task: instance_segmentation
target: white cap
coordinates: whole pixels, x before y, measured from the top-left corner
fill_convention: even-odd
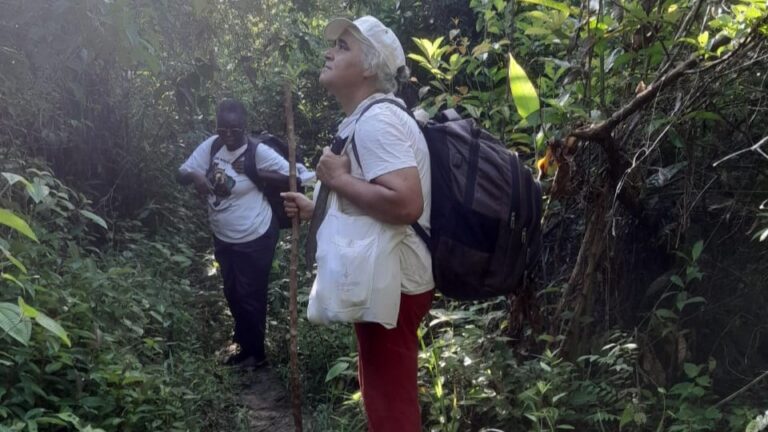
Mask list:
[[[343,18],[338,18],[331,20],[325,28],[324,35],[327,40],[336,40],[346,30],[350,30],[358,36],[365,39],[369,42],[381,53],[386,64],[391,68],[392,72],[396,72],[400,67],[405,65],[405,55],[402,47],[398,39],[392,30],[385,26],[377,19],[371,16],[365,16],[353,21]]]

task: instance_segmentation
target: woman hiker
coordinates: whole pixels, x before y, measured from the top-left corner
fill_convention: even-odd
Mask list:
[[[358,155],[350,159],[349,145],[344,153],[338,156],[325,147],[316,171],[323,188],[328,188],[340,198],[343,211],[360,212],[383,224],[408,226],[407,233],[398,246],[402,276],[399,311],[396,327],[389,329],[377,322],[354,323],[359,355],[359,380],[370,432],[417,432],[422,429],[417,386],[418,326],[429,310],[432,301],[434,284],[431,269],[431,256],[425,244],[409,225],[416,222],[429,231],[431,189],[429,155],[425,139],[417,123],[402,109],[389,103],[368,104],[382,98],[395,99],[393,92],[409,77],[403,49],[395,34],[374,17],[366,16],[353,21],[336,18],[325,27],[325,37],[335,43],[325,54],[325,63],[318,80],[340,104],[346,116],[338,127],[337,139],[347,140],[353,132]],[[298,214],[304,220],[312,218],[314,203],[302,194],[284,193],[285,207],[289,215]]]

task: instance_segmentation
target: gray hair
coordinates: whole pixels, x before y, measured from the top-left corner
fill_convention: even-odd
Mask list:
[[[365,68],[374,72],[377,80],[376,85],[376,90],[385,93],[391,93],[397,91],[401,85],[409,79],[410,75],[410,71],[408,67],[404,65],[400,67],[395,71],[386,63],[382,55],[374,45],[370,41],[355,34],[356,37],[361,43],[363,55],[363,64]]]

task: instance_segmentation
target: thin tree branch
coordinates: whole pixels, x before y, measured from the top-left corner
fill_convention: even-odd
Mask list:
[[[680,48],[680,44],[676,44],[680,39],[688,30],[695,17],[698,13],[704,0],[697,0],[697,1],[693,8],[689,11],[674,38],[675,45],[673,47],[671,53],[667,53],[666,60],[659,69],[658,73],[660,74],[666,71],[672,63]]]
[[[768,376],[768,369],[766,371],[749,383],[740,389],[724,399],[717,403],[714,407],[718,408],[724,404],[732,400],[756,384],[760,381]]]
[[[703,58],[698,52],[690,55],[688,59],[669,72],[657,79],[644,91],[639,94],[626,105],[617,111],[608,119],[596,125],[580,128],[573,131],[570,135],[583,139],[604,139],[613,131],[615,127],[631,115],[642,108],[648,103],[664,88],[675,82],[687,72],[697,66]],[[753,25],[753,26],[743,43],[735,48],[734,52],[740,51],[753,42],[755,36],[763,25],[768,24],[768,14]],[[731,38],[724,35],[714,40],[710,48],[711,53],[715,51],[731,42]]]
[[[662,89],[670,85],[683,76],[685,72],[693,68],[700,62],[701,58],[697,52],[690,56],[688,60],[682,63],[671,71],[655,81],[644,91],[640,93],[631,101],[626,105],[617,111],[608,119],[598,124],[585,128],[581,128],[577,129],[570,134],[576,137],[583,139],[603,139],[610,134],[617,125],[651,101]],[[714,51],[730,42],[730,38],[723,36],[713,42],[712,49]]]
[[[768,160],[768,155],[761,149],[762,145],[768,142],[768,136],[766,136],[753,146],[740,150],[729,155],[719,160],[712,165],[715,167],[721,163],[725,161],[733,158],[743,153],[750,151],[754,151],[760,154]]]

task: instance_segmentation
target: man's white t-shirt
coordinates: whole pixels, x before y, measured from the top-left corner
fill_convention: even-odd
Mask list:
[[[351,175],[369,182],[384,174],[404,168],[417,167],[419,173],[424,201],[423,212],[418,222],[429,234],[430,230],[431,198],[431,174],[428,148],[424,137],[417,123],[401,109],[389,103],[380,103],[370,108],[358,122],[360,115],[364,108],[374,100],[385,97],[395,99],[394,95],[377,93],[360,103],[354,112],[343,120],[338,129],[337,136],[347,138],[354,132],[355,140],[362,168],[357,163],[351,148],[346,150],[351,160]],[[410,226],[404,241],[399,245],[400,261],[403,279],[401,291],[406,294],[418,294],[434,289],[431,255],[424,242]],[[402,100],[396,99],[401,105],[406,106]]]
[[[186,161],[180,166],[180,171],[195,172],[206,175],[210,167],[212,171],[208,177],[211,183],[219,182],[222,186],[216,191],[226,191],[219,196],[212,193],[207,197],[209,222],[214,235],[220,240],[230,243],[242,243],[256,239],[265,233],[269,227],[272,219],[272,209],[262,193],[245,174],[236,172],[232,165],[247,149],[246,144],[232,152],[224,146],[214,155],[212,162],[210,156],[211,147],[218,135],[214,135],[200,144]],[[261,171],[273,171],[288,175],[288,162],[268,145],[258,145],[255,156],[257,169]]]

